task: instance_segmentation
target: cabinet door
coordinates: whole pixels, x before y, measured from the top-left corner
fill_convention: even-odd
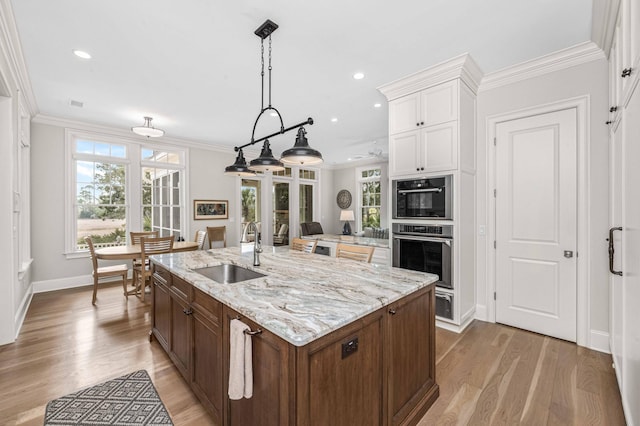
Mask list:
[[[450,82],[437,85],[421,92],[421,110],[420,123],[429,126],[457,120],[458,116],[458,81],[455,80]]]
[[[167,352],[169,348],[169,339],[171,328],[171,303],[169,291],[167,287],[162,284],[158,279],[154,279],[153,294],[153,328],[154,334],[158,341]]]
[[[458,161],[457,156],[458,149],[457,126],[457,121],[447,123],[423,129],[421,132],[422,143],[421,158],[420,162],[425,172],[433,172],[451,170],[456,170]]]
[[[420,156],[420,131],[413,131],[394,136],[390,136],[389,155],[389,172],[390,176],[413,174],[420,172],[419,158]]]
[[[252,337],[253,395],[250,399],[230,400],[226,397],[228,403],[225,415],[226,419],[225,424],[241,426],[258,424],[264,426],[271,425],[275,426],[295,424],[289,407],[293,405],[293,387],[290,383],[294,373],[294,360],[288,343],[265,329]],[[229,371],[229,338],[225,337],[225,353],[224,357],[225,369],[225,395],[227,395]],[[225,307],[224,324],[226,337],[228,335],[231,319],[235,318],[237,313]],[[245,318],[241,318],[253,330],[258,330],[258,326]]]
[[[189,308],[186,302],[174,294],[171,294],[171,335],[169,355],[180,372],[187,381],[189,380],[188,370],[189,368],[189,359],[191,351],[189,328]]]
[[[394,134],[416,129],[416,128],[420,126],[420,93],[416,93],[393,100],[389,104],[389,133]]]
[[[384,425],[383,410],[383,338],[384,317],[382,310],[375,313],[309,345],[308,355],[298,362],[299,374],[298,383],[308,383],[308,390],[298,391],[301,401],[298,412],[299,423],[319,426],[328,425],[338,426],[359,425]]]
[[[212,322],[204,315],[195,309],[192,315],[191,328],[193,343],[193,350],[191,362],[191,384],[192,388],[200,400],[213,415],[216,424],[221,424],[223,400],[222,353],[222,338],[220,326]]]
[[[391,424],[400,424],[417,405],[422,405],[425,412],[429,405],[428,401],[437,397],[438,393],[435,378],[435,303],[433,286],[429,288],[410,295],[389,306],[388,313],[388,338],[387,347],[389,352],[388,395],[388,408]]]

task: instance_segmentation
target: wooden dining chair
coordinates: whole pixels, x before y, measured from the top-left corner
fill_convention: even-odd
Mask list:
[[[85,241],[89,249],[93,267],[93,291],[92,304],[96,304],[98,283],[101,278],[106,278],[121,277],[125,297],[128,298],[127,283],[128,266],[126,264],[98,267],[98,260],[96,256],[94,246],[91,237],[85,237]]]
[[[194,241],[198,243],[198,247],[197,250],[201,250],[204,249],[204,242],[206,238],[207,234],[206,231],[202,230],[197,230],[194,239]]]
[[[371,262],[372,257],[375,247],[370,246],[348,245],[349,244],[338,243],[336,249],[336,258],[346,258],[361,261]]]
[[[129,245],[140,245],[141,239],[143,237],[159,237],[159,231],[143,231],[141,232],[130,232],[130,236]],[[137,286],[137,270],[140,264],[141,260],[139,259],[132,259],[133,276],[132,277],[132,285]]]
[[[308,240],[295,237],[291,241],[290,249],[293,250],[302,251],[308,253],[314,253],[317,244],[317,240]]]
[[[141,263],[136,267],[137,271],[136,275],[138,280],[136,283],[136,289],[140,296],[143,302],[145,299],[145,290],[147,281],[150,281],[151,277],[151,270],[148,257],[152,255],[167,253],[169,253],[173,250],[174,236],[168,236],[166,237],[142,237],[140,242],[141,250]]]
[[[219,226],[217,227],[207,227],[207,234],[209,242],[209,249],[213,248],[212,242],[222,242],[224,247],[226,248],[226,226]]]

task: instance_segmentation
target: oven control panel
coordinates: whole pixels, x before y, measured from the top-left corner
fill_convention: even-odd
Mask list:
[[[436,225],[414,224],[409,224],[395,223],[391,225],[393,234],[410,235],[425,236],[449,238],[453,236],[453,225]]]

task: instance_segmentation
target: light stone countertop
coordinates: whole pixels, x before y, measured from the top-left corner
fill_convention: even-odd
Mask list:
[[[261,266],[253,267],[253,251],[242,252],[240,247],[197,251],[151,256],[152,260],[239,313],[294,345],[303,346],[372,312],[435,282],[436,275],[380,265],[290,250],[286,247],[265,247],[264,252],[260,254]],[[237,264],[267,276],[231,284],[220,284],[192,270],[224,263]]]
[[[328,234],[316,234],[303,236],[301,238],[305,239],[330,242],[369,246],[385,248],[389,248],[389,239],[372,238],[350,235]]]

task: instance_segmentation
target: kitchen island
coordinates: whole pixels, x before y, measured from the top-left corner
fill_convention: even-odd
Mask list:
[[[277,248],[265,248],[259,267],[253,267],[253,252],[242,253],[238,247],[156,256],[152,258],[154,269],[152,290],[153,334],[169,355],[180,372],[218,424],[271,424],[278,425],[333,424],[415,424],[438,396],[438,387],[435,381],[435,358],[434,275]],[[253,331],[253,395],[251,399],[231,400],[227,397],[229,362],[229,328],[232,319],[240,319]],[[264,275],[258,278],[222,285],[193,270],[222,264],[237,265]]]

